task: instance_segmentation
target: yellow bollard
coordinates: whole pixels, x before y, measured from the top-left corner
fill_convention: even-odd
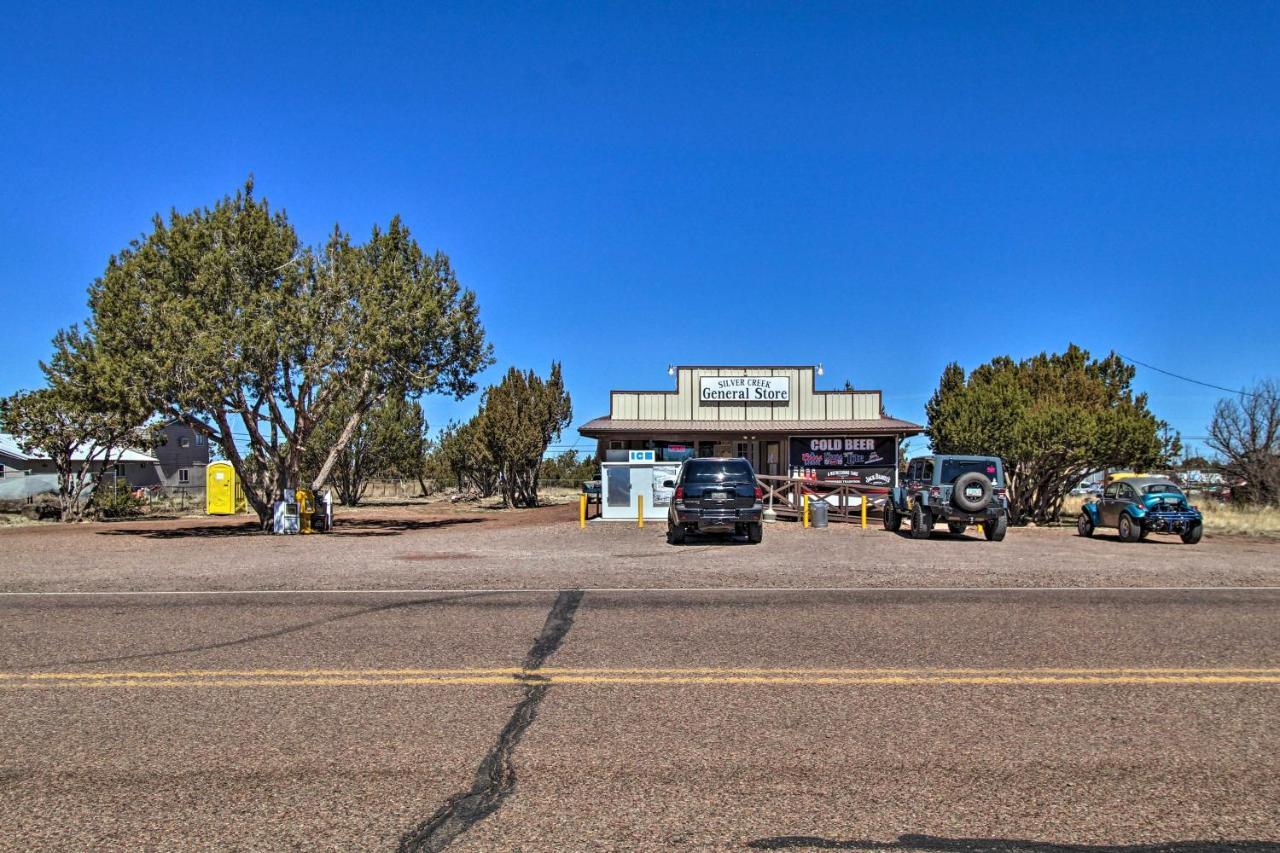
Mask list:
[[[803,509],[803,521],[802,526],[806,529],[810,527],[809,510],[809,495],[805,493],[802,497]]]
[[[638,520],[638,528],[644,528],[644,500],[643,495],[637,496]]]
[[[867,506],[868,502],[867,497],[865,494],[861,496],[861,527],[864,531],[867,527]]]
[[[586,519],[588,500],[586,493],[580,495],[579,510],[580,529],[585,529],[586,525]]]

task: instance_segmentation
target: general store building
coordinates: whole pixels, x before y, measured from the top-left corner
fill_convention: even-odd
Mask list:
[[[898,445],[905,438],[922,432],[921,425],[886,416],[880,390],[820,390],[817,386],[818,366],[681,366],[668,369],[676,382],[673,390],[613,390],[610,394],[610,412],[579,427],[583,436],[596,439],[606,482],[610,466],[658,464],[661,469],[650,478],[656,483],[684,459],[702,456],[745,457],[761,476],[786,476],[799,467],[820,481],[863,487],[873,491],[886,490],[896,483]],[[664,506],[666,497],[657,485],[648,505]],[[607,517],[610,497],[605,483],[604,508]],[[613,496],[621,501],[620,485]],[[644,491],[641,484],[629,491]]]

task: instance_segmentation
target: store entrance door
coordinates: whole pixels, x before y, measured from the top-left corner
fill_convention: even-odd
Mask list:
[[[757,469],[758,473],[773,476],[780,476],[782,472],[781,453],[780,441],[765,441],[760,444],[763,448],[762,463],[762,468]]]

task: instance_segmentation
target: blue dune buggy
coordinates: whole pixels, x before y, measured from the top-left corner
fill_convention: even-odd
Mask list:
[[[1100,500],[1084,504],[1078,522],[1078,531],[1081,536],[1091,537],[1098,528],[1107,527],[1116,528],[1122,542],[1137,542],[1153,532],[1178,535],[1184,544],[1197,544],[1203,536],[1203,517],[1197,508],[1190,505],[1179,486],[1166,478],[1152,477],[1130,477],[1112,483],[1105,489]]]

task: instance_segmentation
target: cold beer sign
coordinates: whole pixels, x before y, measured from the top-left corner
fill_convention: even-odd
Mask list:
[[[700,378],[700,399],[704,402],[789,402],[790,392],[789,377],[762,376],[728,377],[709,377],[705,376]]]

